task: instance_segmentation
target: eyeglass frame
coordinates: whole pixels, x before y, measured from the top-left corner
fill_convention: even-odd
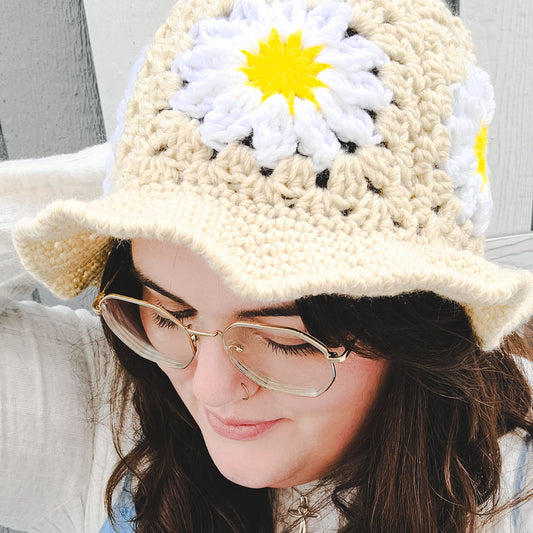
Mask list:
[[[231,363],[244,375],[252,381],[263,388],[274,391],[302,397],[318,397],[327,391],[333,384],[336,378],[336,372],[335,363],[344,362],[353,349],[355,340],[339,355],[331,350],[322,342],[311,335],[294,328],[239,321],[231,323],[222,330],[218,329],[213,332],[205,332],[194,329],[189,325],[185,325],[163,307],[143,300],[116,293],[107,293],[107,291],[119,273],[121,269],[120,267],[97,295],[94,300],[91,307],[94,313],[103,318],[101,304],[108,298],[144,306],[161,314],[167,319],[184,329],[190,342],[192,354],[191,359],[185,364],[168,359],[164,356],[149,358],[133,350],[138,356],[153,362],[181,370],[186,369],[197,356],[199,337],[215,337],[220,335],[224,349]],[[235,327],[242,327],[276,331],[294,334],[320,351],[331,365],[332,379],[328,386],[322,389],[311,391],[306,388],[280,384],[276,385],[269,382],[269,378],[259,375],[253,370],[247,367],[234,358],[229,351],[224,341],[224,333]]]

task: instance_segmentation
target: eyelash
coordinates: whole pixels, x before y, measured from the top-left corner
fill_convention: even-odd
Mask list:
[[[285,355],[306,357],[310,355],[316,355],[317,350],[307,343],[303,343],[300,345],[282,345],[275,342],[268,338],[264,338],[269,348],[278,353]],[[175,323],[168,319],[162,316],[154,310],[152,310],[152,317],[157,327],[170,329],[177,327]],[[159,302],[155,305],[157,305],[166,311],[183,324],[185,319],[195,315],[195,312],[191,310],[178,311],[172,312],[168,310]]]
[[[161,328],[169,328],[177,327],[175,323],[168,319],[162,316],[154,310],[152,310],[152,317],[157,326]],[[183,323],[183,320],[190,317],[194,314],[190,311],[174,312],[167,311],[175,318],[179,321]]]
[[[306,357],[310,355],[316,355],[317,351],[314,347],[307,343],[304,343],[300,345],[281,345],[271,340],[272,339],[264,338],[269,348],[270,348],[275,352],[281,353],[285,355],[293,355]]]

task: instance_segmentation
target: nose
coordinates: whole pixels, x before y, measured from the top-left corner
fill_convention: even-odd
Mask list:
[[[218,407],[239,400],[243,399],[243,388],[240,383],[244,383],[251,397],[257,390],[259,386],[253,382],[238,370],[231,362],[223,346],[221,335],[213,337],[200,337],[196,354],[193,381],[193,392],[196,398],[211,407]]]

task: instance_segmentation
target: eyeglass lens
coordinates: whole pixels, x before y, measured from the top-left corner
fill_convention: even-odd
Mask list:
[[[306,391],[322,391],[328,388],[334,378],[333,365],[327,360],[323,351],[306,340],[305,336],[299,332],[254,324],[232,325],[225,330],[222,341],[227,352],[234,365],[251,379],[262,386],[280,391],[286,387],[293,388],[293,393],[306,395]],[[156,362],[183,369],[190,364],[195,354],[193,342],[187,331],[180,323],[151,306],[140,301],[123,300],[115,295],[109,295],[101,302],[102,316],[115,335],[139,355]]]

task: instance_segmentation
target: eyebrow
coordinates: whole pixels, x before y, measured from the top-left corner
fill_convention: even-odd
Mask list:
[[[299,316],[300,314],[295,302],[289,302],[289,303],[267,307],[240,311],[235,315],[239,318],[270,317],[279,316]],[[193,307],[185,301],[176,295],[171,293],[146,276],[133,265],[131,271],[138,282],[179,304],[185,307]]]
[[[131,271],[134,276],[138,282],[147,287],[172,300],[177,303],[186,307],[191,307],[189,304],[177,296],[171,293],[160,286],[152,280],[147,277],[142,273],[133,265],[132,266]]]

